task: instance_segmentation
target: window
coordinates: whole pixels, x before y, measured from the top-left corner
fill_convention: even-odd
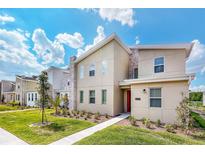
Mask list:
[[[95,76],[95,65],[93,63],[91,66],[90,64],[89,71],[89,76]]]
[[[108,67],[107,66],[107,62],[108,61],[104,60],[102,62],[102,70],[101,70],[103,75],[105,75],[107,72]]]
[[[107,98],[107,90],[103,89],[102,92],[102,104],[106,104]]]
[[[95,104],[95,90],[90,90],[89,93],[89,101],[91,104]]]
[[[161,88],[151,88],[150,91],[150,107],[161,107]]]
[[[84,66],[81,65],[80,68],[80,79],[83,79],[84,77]]]
[[[31,96],[32,94],[31,101],[35,100],[34,99],[34,96],[32,92]]]
[[[30,92],[28,95],[28,100],[30,101],[31,100],[30,97]]]
[[[83,91],[80,91],[80,103],[83,103],[83,99],[84,95],[83,97]]]
[[[67,83],[68,87],[70,85],[70,81],[68,81]]]
[[[157,73],[164,72],[164,57],[158,57],[160,58],[155,58],[154,61],[154,73]]]
[[[37,101],[37,93],[35,93],[35,101]]]
[[[136,79],[138,78],[138,68],[134,68],[133,74],[133,78]]]
[[[20,101],[20,94],[18,94],[18,101]]]

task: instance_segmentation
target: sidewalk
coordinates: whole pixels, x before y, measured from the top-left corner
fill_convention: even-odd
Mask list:
[[[97,125],[81,131],[66,137],[50,144],[51,145],[71,145],[78,141],[80,141],[80,140],[93,134],[98,131],[99,131],[116,123],[126,118],[131,114],[128,113],[125,113],[121,114],[121,115],[104,122]]]
[[[0,129],[0,145],[28,145],[27,143],[17,137],[5,130],[1,128]]]

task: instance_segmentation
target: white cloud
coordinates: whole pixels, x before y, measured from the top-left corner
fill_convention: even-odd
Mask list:
[[[190,87],[191,92],[192,91],[197,91],[195,92],[200,91],[205,91],[205,85],[198,85],[200,86],[196,86]]]
[[[138,45],[140,42],[139,36],[136,36],[135,39],[136,42],[134,42]]]
[[[128,9],[124,8],[123,9],[115,8],[101,8],[100,10],[99,8],[99,13],[100,17],[104,20],[108,20],[110,22],[114,20],[119,22],[123,25],[127,25],[126,24],[131,27],[137,22],[133,19],[134,17],[134,13],[133,9],[129,9],[128,7]]]
[[[26,72],[31,72],[31,74],[38,74],[42,69],[43,71],[44,67],[38,62],[36,57],[29,51],[29,47],[26,43],[27,39],[24,34],[16,30],[11,30],[11,31],[4,29],[0,29],[0,70],[1,72],[0,79],[9,79],[13,77],[14,78],[16,74],[23,74]]]
[[[34,46],[33,50],[36,51],[37,54],[39,58],[44,62],[41,63],[46,64],[54,63],[57,64],[63,64],[64,62],[64,58],[65,52],[64,48],[62,44],[56,40],[53,41],[53,42],[47,38],[45,31],[43,29],[37,28],[39,29],[34,30],[32,37],[32,41],[34,42]]]
[[[77,50],[77,57],[78,57],[90,49],[95,45],[101,41],[105,38],[104,28],[102,26],[98,26],[96,32],[97,30],[97,36],[93,39],[93,43],[91,44],[86,45],[84,49],[80,48]]]
[[[9,16],[5,14],[6,15],[0,15],[0,22],[1,24],[5,24],[7,22],[14,22],[15,20],[15,18],[11,16]]]
[[[56,38],[59,42],[64,44],[72,48],[76,49],[82,47],[84,44],[84,39],[80,33],[76,32],[72,35],[66,33],[60,34],[59,33],[56,37]]]
[[[187,72],[195,72],[193,73],[201,72],[203,74],[205,72],[204,68],[205,70],[205,45],[199,42],[201,41],[198,40],[193,40],[194,45],[191,53],[189,58],[187,62]]]

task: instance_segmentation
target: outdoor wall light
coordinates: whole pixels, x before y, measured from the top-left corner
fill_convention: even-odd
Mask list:
[[[143,89],[143,93],[147,93],[146,89]]]

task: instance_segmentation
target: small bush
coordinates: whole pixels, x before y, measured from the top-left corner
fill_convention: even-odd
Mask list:
[[[143,124],[146,126],[144,127],[151,128],[151,122],[149,118],[143,118]]]
[[[107,114],[105,114],[105,118],[107,118],[108,120],[109,116],[108,114]]]
[[[79,113],[80,117],[83,117],[84,113],[82,111]]]
[[[159,127],[161,126],[161,122],[159,118],[156,122],[156,126]]]
[[[7,105],[14,106],[12,107],[16,106],[20,106],[20,103],[17,101],[11,101],[7,103],[9,104]]]
[[[131,124],[131,125],[135,126],[136,125],[136,121],[137,121],[135,117],[133,116],[131,116],[130,115],[129,120]]]
[[[95,119],[98,120],[100,116],[100,113],[98,111],[95,115]]]
[[[166,123],[165,128],[167,132],[175,133],[175,129],[174,129],[173,125],[169,124],[167,124]]]

